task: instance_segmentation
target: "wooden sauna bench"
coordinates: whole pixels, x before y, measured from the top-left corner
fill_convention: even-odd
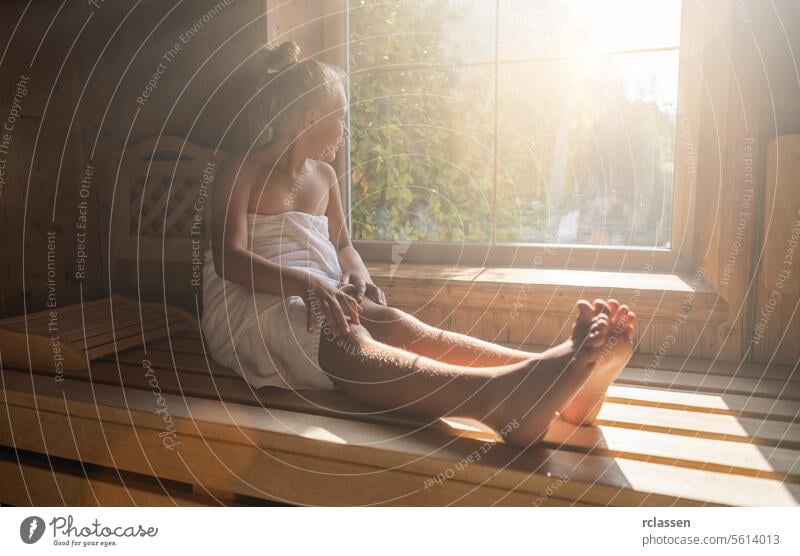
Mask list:
[[[196,326],[93,360],[86,369],[64,370],[59,380],[54,370],[3,366],[0,429],[0,502],[15,505],[164,505],[285,503],[323,505],[393,504],[398,505],[797,505],[800,498],[800,427],[794,422],[800,409],[800,384],[787,368],[726,364],[676,360],[679,370],[644,371],[647,359],[635,359],[611,389],[597,426],[577,428],[557,420],[542,445],[523,452],[493,441],[485,432],[442,421],[427,424],[404,416],[367,409],[334,392],[294,392],[272,389],[251,390],[233,371],[211,362]]]

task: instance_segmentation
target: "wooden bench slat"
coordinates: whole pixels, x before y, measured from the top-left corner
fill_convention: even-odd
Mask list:
[[[178,353],[188,353],[192,354],[203,353],[202,341],[199,339],[191,339],[176,335],[172,335],[168,338],[165,338],[152,343],[150,347],[157,350]]]
[[[49,328],[50,322],[49,316],[42,316],[37,323],[28,323],[27,333],[49,336],[54,335],[60,335],[71,330],[82,327],[82,320],[80,310],[67,316],[63,316],[59,313],[54,322],[54,326],[52,330]],[[98,307],[94,309],[94,315],[90,314],[86,317],[90,319],[108,314],[103,307]],[[8,328],[20,332],[25,333],[25,323],[20,323]]]
[[[279,411],[266,413],[257,408],[165,394],[165,398],[178,436],[188,445],[180,466],[175,458],[161,458],[156,464],[172,475],[185,474],[186,458],[191,456],[195,438],[206,446],[216,442],[226,442],[225,456],[229,465],[240,462],[236,472],[261,485],[276,479],[266,468],[275,468],[270,457],[261,457],[255,464],[255,446],[287,458],[306,453],[310,458],[297,461],[321,469],[335,469],[334,460],[345,466],[372,465],[379,472],[382,488],[408,483],[398,473],[432,476],[456,464],[481,446],[479,441],[444,437],[434,431],[409,433],[401,429]],[[541,447],[522,452],[498,444],[485,453],[478,464],[467,465],[441,487],[467,483],[509,489],[518,492],[541,493],[552,484],[552,477],[570,477],[558,490],[558,496],[583,502],[620,505],[685,503],[747,505],[796,505],[800,497],[800,485],[772,480],[655,463],[633,459],[556,451]],[[40,376],[34,382],[37,393],[34,401],[30,377],[21,373],[7,372],[5,403],[15,423],[45,417],[50,420],[43,429],[51,432],[59,415],[68,410],[72,419],[86,419],[80,425],[88,427],[99,417],[120,442],[114,445],[129,452],[133,461],[135,444],[125,440],[121,427],[135,427],[143,442],[164,427],[160,415],[153,415],[153,393],[125,389],[96,384],[90,392],[83,383],[68,380],[58,383]],[[306,472],[302,481],[315,487],[329,484]],[[72,439],[63,439],[62,449],[73,449]],[[48,442],[57,443],[61,438],[53,433]],[[32,434],[25,442],[36,442]],[[194,473],[203,472],[201,464]],[[0,433],[7,440],[7,430]]]
[[[772,446],[781,446],[787,448],[800,449],[800,424],[790,422],[717,414],[702,414],[695,412],[655,407],[629,405],[605,401],[598,416],[598,424],[631,428],[706,438],[713,438],[721,440],[733,440]]]
[[[723,471],[782,479],[787,475],[797,472],[794,468],[800,461],[800,452],[792,449],[760,446],[738,441],[675,434],[609,426],[591,427],[575,427],[556,420],[543,441],[554,447],[587,450],[608,455],[643,459],[688,467],[709,468]],[[241,379],[221,378],[161,370],[154,373],[157,387],[171,394],[202,397],[252,405],[266,404],[270,407],[320,415],[331,415],[331,409],[317,406],[288,391],[282,397],[279,391],[265,392],[261,390],[253,391]],[[113,365],[105,363],[94,363],[91,368],[92,381],[118,386],[122,380],[125,387],[152,390],[151,379],[145,376],[143,369],[130,368],[119,370]],[[399,425],[414,429],[424,427],[424,423],[402,415],[390,418],[348,402],[346,398],[339,396],[345,407],[334,409],[337,415],[370,423]],[[800,477],[792,477],[788,479],[800,483]],[[646,410],[637,408],[630,413]]]
[[[110,317],[100,322],[93,322],[87,321],[83,327],[60,336],[67,341],[78,341],[108,332],[110,330],[111,322]],[[115,316],[114,323],[114,328],[119,329],[134,324],[146,323],[159,319],[164,322],[164,312],[151,309],[142,312],[141,319],[139,313],[125,313],[120,316]]]
[[[187,325],[183,319],[175,318],[171,318],[168,325],[162,315],[147,320],[143,322],[135,322],[126,326],[115,325],[114,330],[110,330],[110,326],[104,331],[86,338],[85,342],[85,346],[89,349],[105,344],[114,342],[115,338],[118,343],[127,338],[138,336],[140,339],[143,331],[146,338],[150,332],[157,330],[167,330],[167,326],[172,331],[179,329],[179,327]],[[80,335],[77,344],[84,345],[83,339]],[[161,337],[161,334],[155,337]]]
[[[516,490],[454,479],[428,488],[419,488],[427,476],[400,471],[397,467],[383,470],[371,466],[322,457],[286,452],[275,446],[266,449],[249,443],[233,443],[211,438],[181,436],[181,459],[167,456],[157,437],[158,430],[83,417],[71,417],[69,423],[82,432],[71,444],[66,440],[69,426],[65,416],[44,412],[41,422],[45,438],[25,438],[27,448],[46,449],[53,454],[79,455],[85,461],[182,481],[193,480],[201,487],[196,490],[214,497],[226,492],[225,499],[247,496],[291,504],[326,505],[445,505],[582,506],[591,504],[552,496],[536,496],[525,490]],[[27,425],[35,420],[33,409],[9,405],[9,411],[17,422]],[[112,437],[117,441],[105,447],[95,439]],[[5,432],[0,425],[0,441]],[[555,480],[547,478],[549,484],[556,484]]]
[[[277,409],[358,420],[371,423],[405,426],[412,428],[424,427],[426,423],[403,414],[376,410],[363,406],[339,393],[313,390],[297,391],[275,388],[252,389],[240,377],[214,377],[207,375],[181,373],[177,375],[173,371],[158,370],[154,373],[157,387],[168,393],[249,405],[272,409]],[[92,363],[90,370],[92,383],[131,388],[152,392],[154,386],[142,367],[122,366],[118,369],[115,364],[103,361]],[[67,371],[62,375],[73,380],[90,380],[87,371]],[[52,371],[35,371],[42,376],[56,376]]]
[[[771,379],[783,381],[800,382],[800,375],[793,373],[793,368],[785,365],[749,363],[718,360],[710,360],[694,358],[665,357],[659,361],[659,368],[665,370],[726,376],[733,376],[741,378]],[[654,355],[634,354],[628,367],[646,369],[653,364]]]
[[[616,384],[625,384],[695,390],[699,392],[713,392],[752,395],[777,399],[800,401],[800,384],[786,381],[765,379],[737,378],[714,375],[706,375],[694,373],[682,373],[662,370],[650,371],[642,369],[627,367],[619,375]]]
[[[153,339],[156,339],[189,325],[184,321],[170,325],[169,330],[165,327],[161,327],[149,330],[143,334],[139,333],[125,338],[115,340],[111,339],[108,343],[99,345],[85,352],[88,358],[92,360],[139,345],[144,341],[146,342]]]
[[[33,325],[49,322],[50,317],[50,310],[27,313],[27,318],[29,329]],[[108,298],[101,298],[96,300],[83,302],[83,313],[90,314],[95,311],[100,310],[108,304]],[[59,321],[64,317],[72,316],[80,319],[81,311],[80,312],[81,304],[52,309],[58,312]],[[20,326],[23,331],[25,326],[26,315],[24,314],[0,320],[0,326],[6,326],[15,329]]]
[[[800,415],[800,404],[790,400],[777,400],[768,398],[726,393],[709,393],[690,390],[668,389],[655,387],[633,386],[614,384],[609,388],[606,399],[613,402],[660,407],[705,413],[713,413],[779,420],[796,421]]]
[[[174,352],[148,348],[147,353],[142,347],[137,347],[117,354],[117,358],[122,362],[138,364],[144,359],[149,360],[155,367],[172,369],[176,367],[183,372],[187,372],[207,374],[210,372],[215,375],[226,376],[241,376],[233,370],[218,363],[209,356],[200,351],[194,353]]]
[[[3,489],[0,493],[0,502],[17,506],[157,506],[200,506],[217,505],[213,498],[200,496],[187,492],[176,492],[159,485],[155,479],[148,481],[126,477],[121,479],[105,476],[96,472],[84,473],[82,469],[72,470],[63,465],[51,462],[48,467],[34,465],[23,458],[19,461],[0,458],[0,474],[4,479]]]
[[[81,305],[77,304],[57,309],[59,314],[53,329],[48,329],[50,314],[48,310],[29,315],[30,320],[42,323],[25,330],[25,317],[13,317],[2,322],[16,324],[10,327],[0,323],[0,347],[5,364],[20,367],[28,365],[35,368],[55,368],[56,364],[72,369],[85,369],[87,361],[138,345],[147,341],[155,341],[171,332],[195,328],[197,324],[189,313],[179,308],[146,302],[140,303],[117,295]],[[57,363],[54,356],[59,345],[64,355],[64,361]]]
[[[80,304],[67,306],[60,309],[54,309],[57,313],[55,321],[59,333],[80,327],[85,323],[104,321],[110,322],[111,318],[111,313],[107,298],[104,304],[98,304],[82,311]],[[48,333],[47,327],[49,323],[50,319],[49,311],[36,312],[37,320],[34,326],[29,326],[28,333]]]
[[[590,427],[575,427],[558,419],[551,426],[543,441],[552,448],[578,449],[590,453],[662,463],[675,466],[710,470],[756,477],[766,477],[800,483],[800,451],[738,442],[664,433],[602,425]]]

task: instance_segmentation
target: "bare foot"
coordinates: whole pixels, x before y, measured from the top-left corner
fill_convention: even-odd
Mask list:
[[[596,299],[592,308],[580,304],[578,322],[596,322],[602,332],[606,334],[606,343],[601,349],[591,376],[583,385],[574,398],[561,409],[560,414],[563,419],[575,425],[587,425],[594,422],[600,410],[608,389],[631,358],[633,351],[634,321],[636,315],[625,306],[613,299],[606,301]]]
[[[522,447],[530,446],[542,438],[556,416],[556,412],[567,403],[591,376],[596,361],[606,340],[601,319],[589,320],[578,318],[576,322],[570,339],[541,353],[525,367],[497,376],[490,385],[492,393],[488,416],[482,420],[501,435],[510,444]]]

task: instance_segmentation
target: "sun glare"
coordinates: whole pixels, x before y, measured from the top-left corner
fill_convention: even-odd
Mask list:
[[[609,53],[678,47],[680,39],[680,0],[610,0],[606,3],[587,0],[574,0],[568,3],[570,10],[569,18],[576,35],[578,63],[586,75],[605,72],[612,67],[625,78],[627,96],[632,99],[649,97],[663,106],[675,103],[675,88],[677,81],[677,61],[674,55],[657,53],[646,56],[609,56]],[[643,75],[652,81],[645,83],[641,82]]]
[[[599,54],[641,48],[677,47],[679,43],[680,27],[680,0],[645,1],[639,0],[611,0],[600,2],[593,0],[573,0],[567,4],[570,8],[570,17],[577,32],[586,34],[581,37],[582,55],[589,57]]]

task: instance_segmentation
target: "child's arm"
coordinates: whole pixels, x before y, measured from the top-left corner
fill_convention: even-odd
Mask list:
[[[347,335],[351,330],[347,322],[348,315],[355,324],[360,324],[358,316],[360,309],[356,300],[340,289],[334,287],[314,274],[303,269],[283,266],[268,260],[251,251],[247,244],[247,212],[251,190],[256,180],[262,179],[268,171],[257,166],[243,164],[240,157],[223,164],[218,171],[212,200],[211,229],[212,252],[215,270],[219,276],[250,289],[282,296],[300,296],[306,301],[309,333],[313,330],[317,311],[321,311],[339,336]],[[312,296],[316,303],[311,303]]]
[[[349,237],[341,199],[341,194],[335,171],[328,163],[320,162],[322,172],[327,175],[330,183],[328,204],[326,213],[328,217],[330,240],[337,247],[339,263],[343,273],[342,284],[354,283],[357,287],[356,297],[360,302],[365,294],[376,303],[387,304],[384,292],[375,285],[359,253],[355,250]]]
[[[253,185],[257,179],[264,179],[255,175],[254,165],[244,164],[239,156],[222,164],[217,173],[214,185],[211,216],[211,246],[215,269],[219,276],[250,289],[282,296],[298,295],[304,297],[315,282],[314,275],[302,269],[282,266],[251,251],[247,245],[247,213],[250,195]]]

